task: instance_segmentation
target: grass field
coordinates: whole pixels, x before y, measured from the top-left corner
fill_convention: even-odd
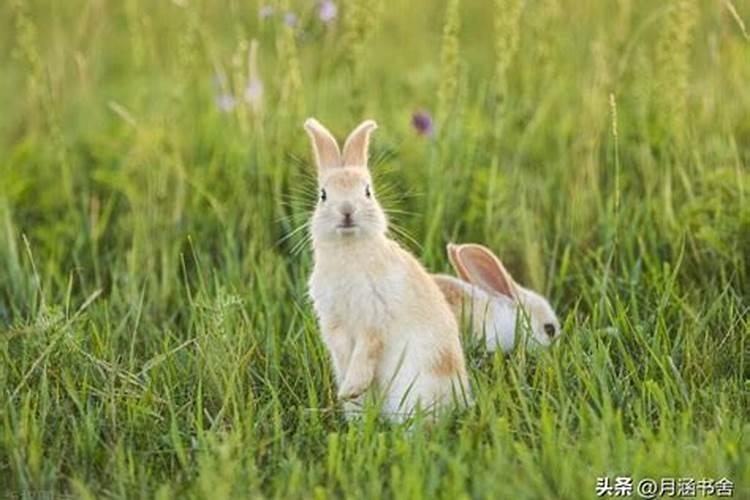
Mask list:
[[[737,498],[750,498],[750,6],[746,1],[555,0],[425,1],[353,0],[323,7],[312,0],[263,5],[251,1],[163,0],[8,0],[0,6],[0,498],[328,498],[593,498],[597,477],[730,479]],[[315,115],[341,138],[366,116],[379,121],[371,149],[377,190],[392,214],[395,235],[432,271],[450,271],[444,249],[446,242],[481,242],[498,252],[520,282],[548,294],[565,327],[558,345],[540,354],[489,355],[476,346],[465,346],[477,405],[431,426],[417,421],[409,429],[379,421],[370,410],[361,423],[348,424],[337,409],[332,371],[305,291],[312,255],[301,227],[316,199],[314,171],[302,121]],[[430,114],[433,130],[412,126],[414,112]]]

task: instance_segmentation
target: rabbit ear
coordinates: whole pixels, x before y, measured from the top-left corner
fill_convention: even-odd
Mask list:
[[[341,155],[336,140],[330,132],[319,122],[314,118],[309,118],[304,122],[304,127],[310,138],[316,163],[319,170],[341,166]]]
[[[516,300],[516,289],[514,281],[499,259],[486,247],[476,244],[464,244],[460,245],[448,244],[448,254],[452,265],[461,278],[487,291],[503,295]]]
[[[343,149],[343,157],[342,164],[345,166],[367,166],[369,143],[369,139],[371,132],[378,128],[375,121],[371,120],[367,120],[362,123],[350,134],[345,143]]]
[[[466,269],[461,262],[458,254],[458,250],[460,246],[452,243],[448,243],[446,248],[448,254],[449,260],[454,269],[461,279],[468,282],[470,281],[468,273]]]

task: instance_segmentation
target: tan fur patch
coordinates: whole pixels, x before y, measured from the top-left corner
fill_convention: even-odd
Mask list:
[[[435,375],[442,376],[450,376],[456,374],[459,370],[461,366],[461,360],[458,354],[450,350],[442,350],[439,355],[436,361],[433,363],[432,370]]]
[[[463,290],[456,286],[446,280],[437,279],[435,280],[449,305],[454,309],[461,306],[464,296]]]
[[[375,362],[380,359],[384,349],[383,343],[379,336],[374,332],[369,333],[369,340],[368,359]]]
[[[330,174],[326,180],[325,184],[333,188],[341,190],[349,190],[355,187],[369,183],[369,177],[366,170],[362,168],[345,167],[343,168],[339,168]]]

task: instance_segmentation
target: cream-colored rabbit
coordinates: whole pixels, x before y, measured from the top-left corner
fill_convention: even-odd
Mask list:
[[[382,415],[399,420],[419,406],[428,411],[456,403],[463,404],[469,390],[464,358],[455,317],[437,285],[414,257],[387,236],[387,220],[384,212],[376,200],[367,163],[369,136],[376,126],[373,120],[365,121],[350,134],[341,153],[333,136],[315,118],[305,121],[305,128],[310,137],[318,169],[319,199],[311,221],[311,231],[314,254],[314,268],[309,281],[309,290],[325,343],[331,355],[339,389],[338,396],[341,401],[351,401],[372,388],[383,402]]]
[[[553,309],[544,297],[517,284],[497,256],[484,246],[476,244],[448,245],[447,249],[450,261],[461,279],[441,274],[432,275],[460,321],[462,316],[471,318],[470,330],[473,337],[484,338],[488,351],[494,352],[498,346],[505,352],[509,352],[518,344],[531,348],[550,345],[560,334],[560,325]],[[531,336],[525,335],[530,330]]]

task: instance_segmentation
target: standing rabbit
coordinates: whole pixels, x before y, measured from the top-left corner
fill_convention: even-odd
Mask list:
[[[303,124],[311,140],[318,171],[319,197],[311,222],[314,268],[309,280],[309,291],[325,343],[331,355],[338,386],[338,398],[345,402],[353,400],[372,388],[382,399],[382,415],[397,419],[412,413],[418,406],[426,410],[438,409],[468,398],[469,386],[456,319],[436,283],[413,256],[388,237],[386,215],[376,199],[367,165],[369,136],[378,127],[373,120],[364,121],[348,136],[341,154],[332,133],[311,117]]]
[[[529,347],[549,346],[560,334],[560,323],[548,301],[540,295],[517,284],[496,255],[484,246],[476,244],[447,245],[449,259],[461,279],[446,275],[432,275],[445,296],[458,320],[465,314],[470,315],[472,337],[484,338],[488,352],[493,352],[499,347],[505,352],[510,352],[517,343]],[[531,333],[530,337],[525,336],[527,332]]]

